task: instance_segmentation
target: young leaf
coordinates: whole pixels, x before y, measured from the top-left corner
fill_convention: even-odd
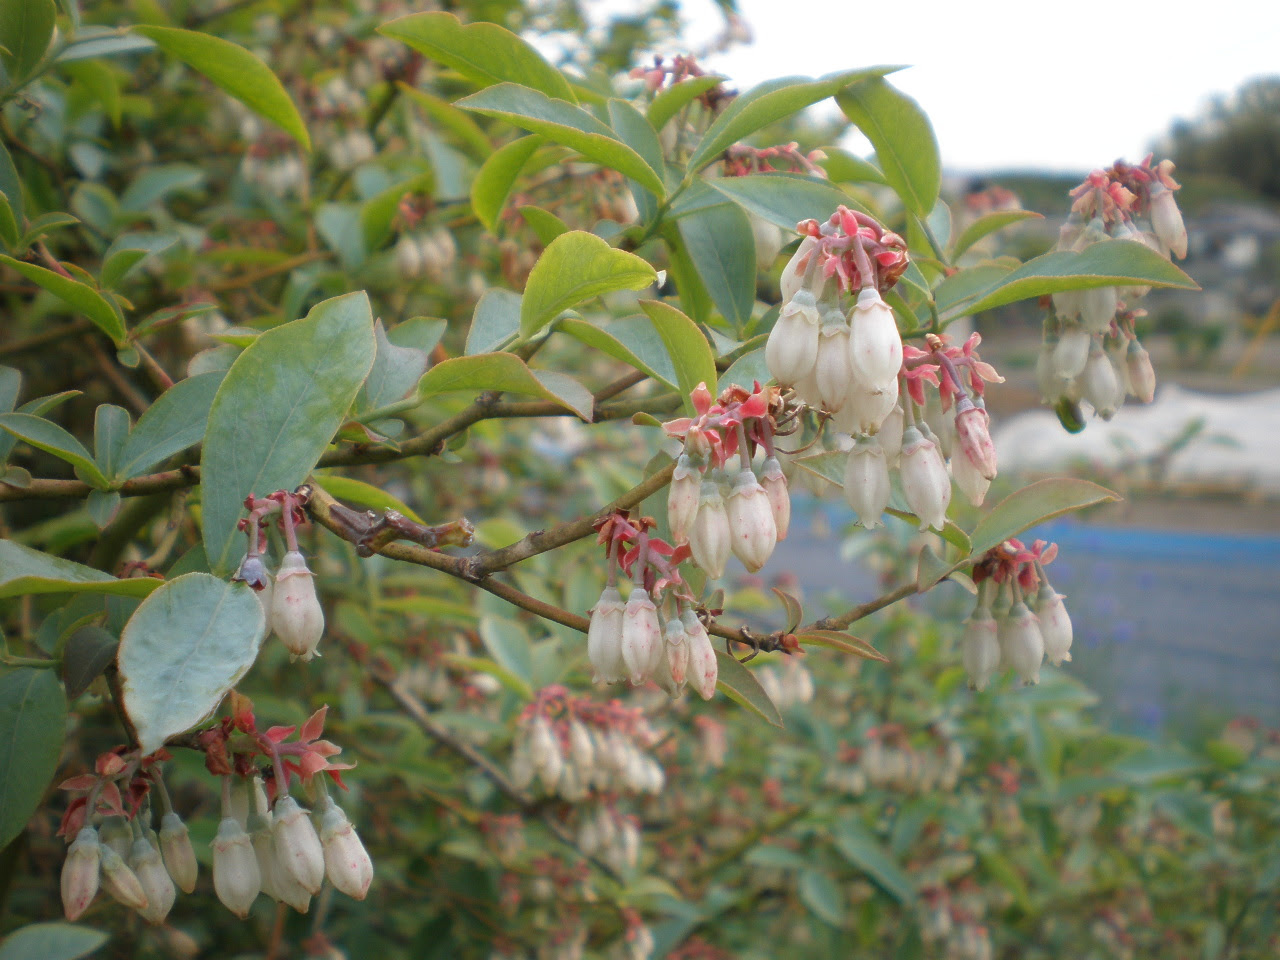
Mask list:
[[[574,102],[574,93],[567,79],[531,46],[517,35],[496,24],[481,22],[464,25],[452,13],[428,12],[402,17],[382,25],[378,32],[402,42],[430,58],[455,70],[470,81],[482,87],[507,81],[540,91],[547,96]]]
[[[317,476],[325,491],[336,498],[369,509],[386,511],[392,510],[402,514],[417,523],[426,523],[412,508],[381,488],[361,481],[325,472]]]
[[[6,195],[0,191],[0,239],[10,251],[14,251],[20,239],[20,230],[14,212]]]
[[[797,635],[797,640],[804,646],[817,646],[836,650],[842,653],[866,659],[889,663],[888,659],[865,640],[844,632],[821,630],[811,630]]]
[[[25,667],[0,675],[0,770],[7,772],[0,780],[0,850],[21,832],[39,804],[56,770],[61,753],[66,725],[66,699],[55,670]]]
[[[1089,481],[1073,478],[1051,478],[1038,481],[1016,491],[996,505],[976,526],[972,535],[972,556],[978,557],[1010,537],[1014,537],[1031,527],[1064,514],[1098,504],[1122,499],[1116,493]]]
[[[653,324],[663,342],[674,366],[679,389],[685,398],[686,406],[690,404],[689,396],[699,383],[705,383],[709,390],[716,384],[717,376],[714,354],[706,337],[692,320],[673,306],[657,300],[641,300],[640,305]]]
[[[485,392],[490,391],[517,393],[552,400],[589,421],[592,414],[592,394],[567,375],[541,370],[533,371],[516,355],[509,353],[487,353],[448,359],[432,367],[419,383],[418,394],[424,398],[443,393],[463,391]]]
[[[0,0],[0,56],[11,83],[20,83],[26,79],[40,62],[49,47],[56,21],[56,9],[53,0]]]
[[[118,579],[104,572],[18,544],[10,540],[0,540],[0,597],[6,597],[44,593],[99,593],[131,597],[144,597],[160,585],[160,581],[147,577]]]
[[[812,913],[826,923],[838,928],[844,926],[844,897],[829,873],[815,869],[808,868],[801,871],[797,888],[798,897]]]
[[[165,583],[140,605],[122,631],[117,660],[123,689],[123,707],[136,731],[143,755],[159,749],[169,737],[185,731],[208,717],[254,662],[266,628],[265,611],[251,587],[243,583],[229,583],[208,573],[189,573]]]
[[[526,338],[536,333],[562,311],[606,292],[641,289],[656,282],[657,276],[652,266],[638,256],[610,247],[606,241],[583,231],[572,231],[556,238],[543,252],[530,273],[521,305],[521,335]]]
[[[137,476],[171,456],[202,440],[215,394],[225,375],[220,371],[190,377],[178,382],[158,398],[139,419],[119,455],[117,478],[128,479]]]
[[[371,251],[378,249],[391,234],[393,223],[404,195],[417,193],[430,194],[434,186],[435,177],[431,171],[427,170],[400,181],[381,191],[364,203],[359,212],[359,217],[364,250]]]
[[[21,928],[8,935],[0,946],[0,960],[76,960],[93,952],[107,942],[109,936],[106,932],[87,927],[59,921],[31,924]]]
[[[493,146],[488,137],[478,124],[468,115],[447,101],[404,83],[397,83],[403,95],[407,96],[423,109],[432,120],[454,133],[458,144],[463,147],[471,158],[482,163],[493,153]]]
[[[16,224],[22,224],[24,216],[24,203],[22,193],[22,185],[8,148],[0,141],[0,193],[4,194],[11,208]]]
[[[619,140],[612,130],[585,110],[562,99],[553,99],[536,90],[510,83],[504,83],[481,91],[457,102],[458,107],[503,120],[576,151],[587,159],[618,171],[638,182],[659,197],[664,195],[664,186],[659,174],[634,150]]]
[[[61,299],[86,316],[117,344],[123,341],[125,334],[124,322],[115,307],[93,288],[76,280],[40,266],[0,255],[0,261]]]
[[[370,304],[364,292],[326,300],[313,308],[307,317],[266,331],[241,353],[227,373],[212,403],[202,454],[202,532],[211,569],[219,575],[231,572],[243,549],[242,536],[236,529],[244,499],[251,493],[264,496],[278,489],[293,489],[305,479],[344,420],[373,363],[376,348]]]
[[[933,208],[941,188],[941,166],[938,145],[929,120],[914,100],[898,91],[880,76],[852,85],[835,97],[844,114],[867,136],[875,148],[878,162],[885,178],[909,210],[921,217],[927,216]]]
[[[94,459],[105,476],[115,479],[121,462],[120,456],[127,441],[132,424],[129,412],[123,408],[112,404],[102,404],[95,410]]]
[[[21,413],[0,414],[0,428],[16,436],[30,445],[53,455],[72,465],[85,482],[99,489],[106,489],[110,484],[88,450],[74,437],[58,425],[35,415]]]
[[[519,334],[522,299],[520,295],[504,289],[495,287],[487,290],[476,304],[464,351],[469,355],[488,353],[498,350],[510,343]]]
[[[77,628],[67,640],[63,653],[62,674],[68,699],[73,700],[85,691],[89,686],[115,659],[119,639],[101,627],[89,624]]]
[[[470,196],[473,210],[480,221],[491,233],[497,233],[498,219],[517,178],[528,160],[544,141],[542,137],[535,134],[522,137],[503,146],[489,155],[472,181]]]
[[[753,233],[746,213],[736,205],[725,203],[710,207],[681,218],[677,224],[682,241],[701,281],[718,310],[736,330],[741,331],[750,317],[755,298],[756,257]]]
[[[151,40],[164,51],[201,73],[222,90],[286,132],[308,152],[311,148],[310,138],[302,118],[280,81],[266,64],[251,52],[231,42],[205,33],[163,26],[140,25],[132,27],[133,31]]]
[[[403,399],[412,391],[427,369],[429,359],[426,352],[418,348],[397,346],[389,340],[381,320],[376,320],[374,326],[376,353],[373,366],[357,397],[355,410],[362,414]]]
[[[756,714],[769,723],[781,729],[784,725],[778,709],[753,674],[734,657],[730,656],[717,648],[715,652],[718,665],[718,675],[717,688],[732,700]]]
[[[562,234],[567,233],[570,229],[566,223],[553,213],[533,205],[524,205],[518,208],[521,216],[538,237],[540,243],[545,247]]]

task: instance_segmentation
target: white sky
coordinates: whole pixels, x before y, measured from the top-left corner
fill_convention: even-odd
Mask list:
[[[755,34],[754,44],[712,57],[707,66],[732,78],[740,90],[772,77],[801,74],[813,76],[873,64],[914,64],[890,80],[920,103],[932,120],[947,170],[964,172],[1014,168],[1077,171],[1140,158],[1175,118],[1196,116],[1212,95],[1230,93],[1250,77],[1280,73],[1280,0],[1166,0],[1162,3],[1063,2],[1059,0],[922,0],[863,2],[858,0],[739,0],[740,9]],[[694,46],[721,29],[722,19],[712,0],[680,0]],[[597,9],[628,7],[626,0],[587,0]]]

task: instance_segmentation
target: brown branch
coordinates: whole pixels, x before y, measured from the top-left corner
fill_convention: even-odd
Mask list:
[[[808,629],[825,630],[844,630],[854,623],[896,602],[919,592],[915,582],[907,582],[888,593],[853,608],[838,617],[828,617],[814,622],[810,627],[801,628],[798,632]]]

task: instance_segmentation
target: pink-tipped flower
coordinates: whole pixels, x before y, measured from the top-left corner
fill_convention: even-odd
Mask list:
[[[124,906],[140,912],[148,907],[148,898],[138,878],[116,851],[110,845],[102,844],[100,848],[101,888]]]
[[[643,683],[653,674],[656,664],[662,653],[662,634],[656,607],[646,589],[637,586],[630,594],[624,612],[622,638],[622,654],[632,683],[637,685]]]
[[[271,609],[271,627],[291,653],[291,659],[309,661],[313,657],[324,630],[324,614],[315,591],[314,576],[299,551],[289,551],[285,555],[277,574]]]
[[[686,609],[682,614],[689,650],[689,663],[688,680],[704,700],[709,700],[714,696],[718,675],[718,663],[708,634],[695,612],[691,609]]]
[[[865,287],[861,291],[851,317],[850,348],[853,373],[868,391],[877,392],[889,389],[891,384],[896,382],[903,360],[903,345],[892,310],[874,287]]]
[[[690,655],[688,637],[682,621],[675,617],[666,623],[664,630],[663,651],[653,678],[656,683],[673,699],[679,697],[687,681]]]
[[[700,500],[700,490],[702,482],[701,472],[695,467],[687,454],[683,453],[678,458],[669,490],[668,501],[668,519],[673,542],[679,544],[687,542],[689,530],[696,516]]]
[[[984,690],[1000,665],[1001,653],[997,629],[997,623],[988,607],[980,603],[966,622],[962,645],[962,663],[967,674],[970,688],[979,691]]]
[[[860,523],[867,529],[881,526],[883,513],[888,504],[892,492],[888,468],[883,450],[875,440],[865,436],[858,436],[847,460],[844,481],[844,492],[846,500],[856,512]]]
[[[1011,667],[1025,686],[1039,683],[1039,673],[1045,649],[1038,619],[1023,601],[1019,600],[997,620],[997,634],[1001,651],[1001,661]]]
[[[1123,391],[1116,374],[1114,367],[1099,344],[1094,344],[1080,379],[1083,398],[1091,404],[1103,420],[1111,420],[1123,400]]]
[[[765,357],[768,370],[780,384],[789,385],[796,383],[813,372],[818,354],[820,317],[816,300],[811,292],[802,289],[784,305],[766,343]]]
[[[1173,192],[1161,182],[1157,181],[1152,184],[1150,199],[1150,215],[1153,229],[1167,257],[1170,253],[1180,259],[1186,258],[1187,253],[1187,231]]]
[[[611,585],[605,587],[596,605],[591,611],[588,633],[588,656],[594,671],[593,682],[615,683],[625,679],[626,669],[622,646],[625,603],[616,587]]]
[[[986,480],[993,480],[997,473],[997,461],[995,448],[989,432],[989,417],[985,409],[977,406],[965,396],[957,400],[954,427],[960,451]]]
[[[731,552],[731,539],[729,518],[717,482],[706,482],[702,484],[699,508],[690,532],[688,544],[694,561],[711,579],[718,579],[723,576],[726,563]]]
[[[1156,383],[1156,374],[1149,354],[1136,339],[1130,341],[1125,359],[1133,395],[1142,403],[1151,403],[1154,398]]]
[[[843,315],[838,309],[833,308],[828,310],[823,319],[814,371],[814,377],[819,401],[823,409],[835,413],[846,403],[853,374],[849,342],[850,328]]]
[[[198,873],[197,862],[186,825],[175,812],[170,811],[162,817],[159,835],[160,846],[166,868],[174,881],[183,892],[190,893],[194,890]]]
[[[272,829],[274,849],[281,872],[289,875],[311,894],[317,894],[322,886],[324,877],[324,856],[320,841],[308,812],[302,809],[292,797],[286,794],[276,801],[273,814]]]
[[[798,291],[806,287],[806,276],[812,277],[817,285],[817,289],[810,290],[816,301],[822,297],[826,283],[826,279],[821,270],[808,271],[809,259],[819,242],[816,237],[806,236],[801,241],[791,259],[783,270],[780,279],[781,302],[785,304],[792,300]]]
[[[1073,627],[1067,610],[1063,602],[1065,596],[1058,593],[1051,587],[1046,579],[1043,578],[1035,599],[1037,615],[1043,640],[1045,657],[1055,666],[1059,666],[1062,662],[1071,660],[1070,650],[1073,638]]]
[[[69,848],[61,873],[61,892],[65,915],[68,921],[74,921],[79,918],[93,901],[98,891],[101,865],[101,846],[97,830],[91,827],[84,827],[79,832]]]
[[[908,504],[919,519],[921,530],[932,527],[940,531],[944,526],[951,493],[951,481],[936,443],[923,435],[916,426],[912,425],[905,428],[899,469],[901,476],[903,491]]]
[[[159,851],[145,838],[139,838],[133,842],[130,866],[148,903],[138,911],[146,921],[152,924],[160,924],[165,920],[176,898],[176,891],[173,881],[165,867]]]
[[[242,919],[246,917],[261,888],[261,876],[250,836],[233,816],[221,820],[214,840],[211,845],[213,852],[213,881],[217,897],[229,910]]]
[[[364,900],[374,875],[373,863],[346,814],[329,799],[322,807],[320,838],[323,849],[326,874],[335,888],[357,900]]]
[[[789,529],[791,507],[788,486],[780,464],[776,457],[769,457],[764,462],[761,473],[760,482],[767,496],[772,510],[778,541],[785,540]]]
[[[743,468],[735,478],[727,506],[732,551],[750,572],[756,572],[766,564],[776,545],[777,535],[772,506],[765,491],[749,468]]]

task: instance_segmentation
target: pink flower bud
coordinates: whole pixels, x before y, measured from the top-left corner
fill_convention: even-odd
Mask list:
[[[1080,291],[1080,324],[1089,333],[1104,333],[1109,329],[1118,307],[1117,291],[1115,287],[1096,287]]]
[[[61,892],[65,915],[68,921],[75,921],[90,905],[98,892],[102,850],[97,831],[91,827],[84,827],[79,832],[69,848],[61,873]]]
[[[915,425],[905,428],[899,469],[904,494],[908,504],[919,519],[921,530],[932,527],[941,531],[946,521],[946,509],[950,502],[951,482],[936,443],[925,437]]]
[[[1036,614],[1039,620],[1041,634],[1043,639],[1045,657],[1055,666],[1071,660],[1070,649],[1073,638],[1073,626],[1063,601],[1065,597],[1054,590],[1045,579],[1041,584],[1036,596]]]
[[[271,627],[291,653],[291,659],[309,661],[313,657],[324,630],[324,615],[316,594],[313,575],[300,552],[288,551],[277,573],[271,611]]]
[[[183,892],[190,893],[194,890],[198,872],[197,862],[186,825],[175,812],[171,811],[162,816],[159,838],[164,863],[174,881]]]
[[[996,451],[989,432],[989,417],[985,409],[976,406],[967,398],[962,398],[957,402],[954,426],[960,451],[986,480],[993,480],[997,473]]]
[[[689,682],[704,700],[709,700],[714,696],[718,675],[718,663],[708,634],[695,612],[691,609],[686,609],[682,614],[689,650]]]
[[[689,648],[688,639],[682,620],[675,618],[667,622],[664,631],[663,650],[653,677],[654,681],[674,700],[681,694],[687,679],[689,660]]]
[[[688,544],[694,561],[712,579],[719,579],[723,574],[731,550],[729,521],[724,502],[716,482],[704,482],[701,488],[699,508],[690,532]]]
[[[1091,350],[1088,360],[1080,379],[1083,398],[1091,404],[1103,420],[1111,420],[1123,400],[1122,392],[1114,367],[1101,348],[1096,343]]]
[[[1082,373],[1088,360],[1092,339],[1091,335],[1081,327],[1072,325],[1062,333],[1054,350],[1053,359],[1053,371],[1060,380],[1071,380]]]
[[[757,268],[762,271],[767,271],[771,269],[784,243],[783,233],[777,225],[754,214],[749,214],[754,241]]]
[[[320,834],[327,877],[336,889],[358,900],[364,900],[374,875],[373,864],[363,844],[346,815],[337,805],[330,801],[324,806]]]
[[[622,648],[623,658],[633,684],[638,685],[646,681],[653,673],[658,660],[661,656],[662,635],[656,608],[646,589],[639,587],[633,589],[626,604],[623,621]]]
[[[160,924],[165,920],[176,898],[176,888],[162,861],[160,853],[148,840],[139,837],[133,844],[130,867],[136,877],[147,902],[139,911],[146,921],[153,924]]]
[[[898,463],[900,458],[905,420],[905,414],[901,404],[896,404],[883,421],[875,437],[884,452],[887,466],[893,469]]]
[[[1044,642],[1037,617],[1020,599],[997,620],[997,634],[1001,652],[1001,662],[1011,667],[1025,685],[1032,685],[1039,682],[1039,670],[1044,657]]]
[[[1153,402],[1156,383],[1156,375],[1148,352],[1147,352],[1136,339],[1129,342],[1126,358],[1126,363],[1133,394],[1141,403],[1149,403]]]
[[[138,878],[126,863],[112,847],[106,844],[100,845],[101,887],[121,904],[133,910],[142,911],[148,907],[148,898]]]
[[[769,457],[763,464],[760,481],[768,498],[773,514],[778,541],[786,540],[791,514],[788,486],[780,464],[776,457]]]
[[[1150,200],[1150,214],[1153,230],[1167,256],[1171,253],[1181,260],[1187,255],[1187,232],[1173,192],[1161,182],[1157,181],[1152,185]]]
[[[699,504],[702,479],[701,472],[695,467],[687,454],[683,453],[678,458],[668,496],[668,520],[673,542],[679,544],[687,542],[689,530],[696,516]]]
[[[290,876],[313,896],[320,891],[324,877],[324,856],[320,841],[307,811],[303,810],[292,797],[287,794],[276,801],[273,814],[272,831],[274,850],[281,873]]]
[[[766,343],[765,357],[768,370],[780,384],[793,385],[812,372],[817,358],[819,339],[819,313],[814,295],[806,290],[801,290],[785,303]]]
[[[973,506],[981,506],[989,489],[991,481],[985,478],[967,457],[961,454],[953,457],[949,462],[951,470],[952,480]]]
[[[867,529],[881,526],[883,513],[888,504],[892,492],[888,468],[883,450],[875,440],[865,436],[859,436],[847,460],[844,481],[845,498],[858,515],[859,522]]]
[[[853,372],[849,341],[849,327],[839,309],[830,309],[825,316],[820,331],[819,345],[814,370],[814,378],[820,404],[827,411],[836,412],[845,404],[853,378]]]
[[[606,586],[591,613],[588,632],[588,656],[594,671],[593,682],[615,683],[624,679],[626,669],[622,651],[623,621],[625,605],[617,588],[613,586]]]
[[[732,551],[750,572],[756,572],[766,564],[776,545],[777,536],[773,513],[768,496],[750,468],[743,468],[735,478],[727,506]]]
[[[997,636],[997,624],[988,607],[979,605],[966,622],[962,646],[962,663],[967,674],[970,688],[979,691],[984,689],[999,667],[1001,652]]]
[[[862,288],[851,317],[850,349],[853,372],[865,388],[873,392],[887,390],[896,380],[901,370],[903,359],[902,342],[892,310],[873,287]]]

